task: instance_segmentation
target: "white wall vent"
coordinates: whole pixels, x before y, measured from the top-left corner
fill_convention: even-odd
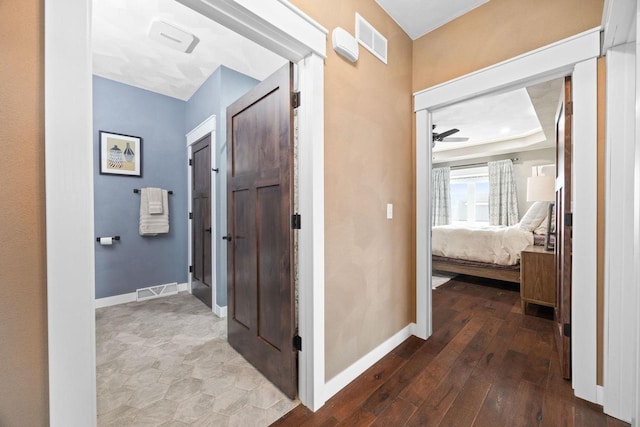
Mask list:
[[[356,13],[356,38],[358,42],[384,63],[387,64],[387,39],[360,15],[361,14]]]
[[[177,282],[172,283],[145,288],[137,289],[136,292],[137,301],[141,301],[172,295],[178,294],[178,286]]]
[[[184,53],[191,53],[199,42],[199,39],[194,35],[174,25],[159,19],[154,19],[150,25],[148,34],[150,38],[165,45],[166,46]]]

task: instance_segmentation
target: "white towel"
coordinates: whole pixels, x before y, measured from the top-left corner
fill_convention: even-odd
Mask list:
[[[162,194],[162,201],[163,213],[151,215],[149,212],[149,193],[147,188],[142,188],[141,191],[140,216],[139,225],[139,234],[142,236],[154,236],[158,234],[169,232],[169,220],[168,197],[168,192],[165,190],[161,190]]]
[[[148,196],[148,200],[149,214],[153,215],[162,214],[164,213],[163,206],[163,190],[159,188],[147,188]]]

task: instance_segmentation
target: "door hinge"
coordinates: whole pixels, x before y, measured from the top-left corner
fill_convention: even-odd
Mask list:
[[[189,267],[189,272],[192,273],[193,271],[193,267],[191,264]]]
[[[291,105],[293,109],[298,108],[301,104],[301,97],[300,92],[292,92],[291,95]]]
[[[188,165],[191,166],[192,166],[192,159],[189,159],[188,161]]]
[[[294,229],[301,229],[301,218],[300,214],[293,214],[291,217],[291,228]]]
[[[565,323],[564,325],[563,323],[563,335],[566,337],[571,337],[571,324],[569,324]]]
[[[189,219],[193,219],[193,213],[191,212],[189,212],[188,217]]]
[[[569,101],[566,105],[566,114],[568,115],[572,115],[573,113],[573,102]]]
[[[296,351],[301,351],[302,349],[302,340],[300,336],[299,335],[295,335],[293,338],[293,349]]]
[[[569,227],[573,226],[572,225],[573,216],[572,213],[565,213],[564,221],[564,225]]]

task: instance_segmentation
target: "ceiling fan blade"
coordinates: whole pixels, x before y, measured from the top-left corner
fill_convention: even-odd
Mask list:
[[[453,128],[455,129],[451,129],[438,134],[437,136],[438,140],[442,140],[447,137],[456,133],[459,132],[459,129]]]
[[[465,142],[469,140],[469,138],[467,137],[449,137],[442,139],[442,141],[447,142]]]

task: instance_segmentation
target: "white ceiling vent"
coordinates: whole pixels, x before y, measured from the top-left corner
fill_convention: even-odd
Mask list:
[[[356,38],[362,46],[363,46],[383,62],[387,65],[387,39],[360,15],[361,14],[356,13]]]
[[[181,52],[191,53],[200,40],[196,36],[185,31],[173,25],[159,19],[153,20],[149,29],[149,37],[152,39]]]

